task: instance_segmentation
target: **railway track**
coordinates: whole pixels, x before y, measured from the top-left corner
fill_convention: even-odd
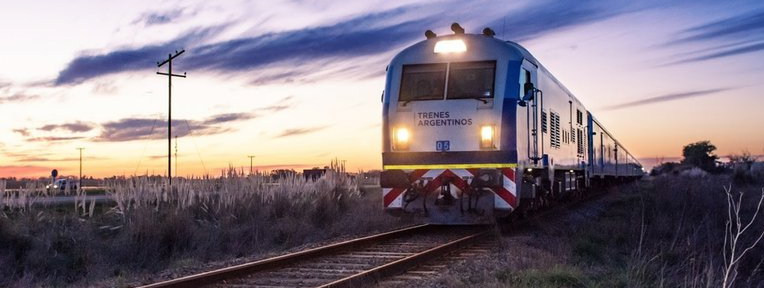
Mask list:
[[[494,244],[487,236],[490,229],[486,226],[457,226],[425,224],[324,246],[266,259],[143,286],[143,288],[188,287],[363,287],[386,278],[383,283],[404,283],[409,280],[421,279],[441,273],[451,262],[487,253]],[[566,210],[606,195],[600,191],[574,200],[535,211],[531,217],[511,221],[497,226],[505,233],[538,219],[554,213],[562,213]]]
[[[144,286],[144,288],[191,287],[358,287],[375,282],[383,278],[401,273],[408,269],[449,253],[459,248],[478,243],[485,237],[488,231],[485,226],[466,226],[420,225],[298,252],[171,280]]]

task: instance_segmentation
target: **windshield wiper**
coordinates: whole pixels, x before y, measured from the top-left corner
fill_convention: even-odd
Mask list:
[[[488,101],[484,99],[480,98],[470,98],[478,101],[480,101],[484,104],[488,104]]]

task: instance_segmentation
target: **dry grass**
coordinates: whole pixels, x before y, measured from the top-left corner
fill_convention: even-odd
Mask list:
[[[698,178],[670,175],[612,188],[606,197],[543,218],[530,225],[501,238],[500,243],[489,256],[453,265],[440,276],[425,283],[416,283],[420,287],[722,287],[724,283],[725,231],[728,217],[726,188],[734,181],[733,175],[720,175]],[[740,260],[737,270],[737,280],[732,287],[764,287],[764,245],[759,244]],[[740,215],[744,225],[754,214],[762,190],[759,184],[732,186],[732,191],[744,192]],[[764,219],[756,219],[745,236],[740,239],[739,247],[749,247],[764,230]]]
[[[108,283],[134,283],[140,280],[142,274],[154,274],[165,269],[242,257],[254,257],[330,238],[386,230],[407,224],[382,214],[381,193],[378,188],[371,191],[360,189],[354,179],[343,172],[329,172],[316,182],[293,176],[274,181],[267,175],[242,175],[231,169],[223,178],[179,179],[173,181],[173,189],[166,189],[166,183],[158,178],[136,177],[110,183],[108,193],[116,203],[105,205],[79,200],[75,207],[31,205],[36,200],[33,189],[12,195],[3,193],[0,215],[0,268],[0,287],[102,285],[104,279],[117,279]]]

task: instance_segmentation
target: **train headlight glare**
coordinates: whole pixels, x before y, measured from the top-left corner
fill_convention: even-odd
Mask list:
[[[394,150],[407,150],[410,138],[410,134],[407,128],[398,128],[395,132]]]
[[[482,126],[481,129],[481,148],[494,148],[494,130],[493,126]]]
[[[460,39],[454,40],[442,40],[436,43],[434,49],[434,53],[448,53],[461,52],[465,52],[467,49],[466,45],[464,41]]]

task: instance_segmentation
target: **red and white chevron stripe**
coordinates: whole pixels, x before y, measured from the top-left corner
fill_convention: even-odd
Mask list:
[[[424,189],[429,193],[433,192],[442,185],[443,182],[447,177],[455,187],[463,191],[471,184],[465,178],[471,179],[478,173],[478,169],[419,169],[417,170],[407,170],[406,172],[411,174],[410,179],[431,179],[424,183]],[[494,209],[505,210],[510,210],[516,208],[518,203],[517,198],[515,170],[511,168],[504,168],[499,170],[501,170],[503,177],[503,187],[493,188],[489,189],[494,193]],[[384,206],[387,209],[403,208],[403,203],[402,196],[406,189],[402,188],[388,188],[382,187],[383,192]]]

